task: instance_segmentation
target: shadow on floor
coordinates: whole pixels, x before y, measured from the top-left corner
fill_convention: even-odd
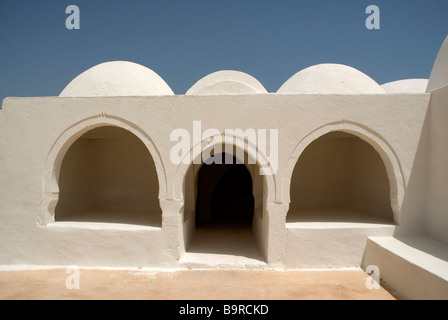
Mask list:
[[[192,254],[194,253],[203,254],[226,255],[238,257],[243,257],[258,260],[264,262],[263,256],[257,244],[252,231],[251,222],[236,221],[231,219],[225,219],[199,223],[190,245],[189,245],[186,252]]]

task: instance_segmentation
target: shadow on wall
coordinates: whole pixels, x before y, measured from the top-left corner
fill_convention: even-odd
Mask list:
[[[402,222],[402,224],[395,229],[395,236],[409,234],[418,235],[424,233],[425,215],[427,198],[429,154],[430,136],[430,112],[431,114],[430,102],[423,124],[418,145],[409,179],[401,208],[401,216],[406,218]]]

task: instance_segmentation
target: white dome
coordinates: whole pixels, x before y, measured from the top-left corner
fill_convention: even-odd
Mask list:
[[[305,69],[297,73],[284,83],[277,93],[284,94],[298,94],[302,93],[307,94],[374,94],[385,93],[384,89],[376,82],[371,78],[362,72],[354,68],[348,66],[337,64],[320,64]]]
[[[404,79],[406,80],[401,80],[387,83],[382,85],[382,88],[388,93],[425,93],[428,85],[428,79]]]
[[[187,91],[186,95],[209,95],[232,94],[248,94],[267,93],[267,91],[259,81],[253,77],[243,72],[227,70],[219,71],[206,76],[198,81]]]
[[[162,78],[152,70],[135,63],[123,61],[114,61],[112,62],[106,62],[95,66],[91,68],[79,75],[68,84],[59,96],[62,97],[87,97],[110,96],[143,96],[174,95],[174,93]]]
[[[448,85],[448,36],[447,36],[439,52],[431,73],[428,85],[426,92],[429,93],[433,90],[439,88],[443,87]]]

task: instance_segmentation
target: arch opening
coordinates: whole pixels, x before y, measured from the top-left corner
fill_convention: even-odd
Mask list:
[[[131,132],[122,128],[114,126],[102,126],[87,131],[70,146],[65,154],[61,164],[58,181],[59,197],[55,210],[55,222],[90,222],[113,223],[141,225],[161,228],[161,211],[158,200],[159,186],[155,163],[149,151],[141,140]]]
[[[286,222],[344,222],[390,224],[394,224],[394,214],[392,208],[390,194],[390,184],[385,164],[377,151],[367,142],[353,134],[341,131],[335,131],[326,134],[315,140],[304,150],[296,164],[292,176],[290,194],[291,202]]]
[[[198,188],[196,200],[196,228],[204,227],[209,224],[225,223],[237,226],[251,225],[254,212],[254,202],[252,176],[246,166],[235,158],[222,153],[212,157],[214,158],[221,158],[221,164],[213,163],[209,165],[202,165],[198,173]]]
[[[249,164],[247,153],[244,161],[225,153],[219,153],[212,156],[201,164],[192,164],[186,174],[184,181],[185,198],[184,217],[184,236],[186,253],[211,253],[237,257],[242,257],[264,261],[259,242],[262,232],[263,206],[263,189],[264,179],[259,174],[259,168],[257,164]],[[220,165],[213,159],[220,159]]]

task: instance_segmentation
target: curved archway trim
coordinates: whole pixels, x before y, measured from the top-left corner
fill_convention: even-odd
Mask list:
[[[155,165],[159,184],[159,200],[164,199],[166,195],[167,183],[165,169],[159,152],[149,135],[140,128],[131,122],[116,116],[105,115],[94,116],[80,120],[64,130],[55,140],[49,151],[45,164],[43,180],[43,198],[41,204],[41,208],[38,219],[38,225],[44,226],[54,222],[54,210],[59,198],[59,188],[58,184],[61,165],[66,153],[72,144],[85,133],[96,128],[106,126],[115,126],[127,130],[133,134],[144,143],[151,155]]]
[[[204,150],[209,150],[218,145],[225,145],[234,146],[242,150],[252,159],[256,159],[256,163],[261,170],[262,166],[262,163],[269,163],[268,158],[255,146],[244,140],[244,137],[230,137],[221,135],[215,139],[213,136],[210,140],[203,141],[192,147],[187,157],[191,158],[187,161],[182,161],[182,163],[178,165],[173,182],[172,189],[168,188],[168,196],[173,200],[180,201],[184,201],[183,187],[184,179],[190,167],[194,163],[194,159],[197,159],[202,156]],[[277,187],[277,182],[276,175],[265,175],[266,189],[267,194],[266,196],[267,202],[281,202],[281,196]],[[219,143],[210,143],[210,141],[219,141]],[[235,138],[237,139],[237,143],[235,143]],[[241,147],[243,143],[245,147]]]
[[[398,225],[404,223],[404,218],[401,214],[401,208],[405,193],[405,181],[402,166],[396,153],[387,141],[374,131],[367,127],[350,121],[341,121],[324,125],[316,129],[308,134],[298,143],[289,157],[285,175],[285,190],[289,190],[285,194],[286,201],[290,203],[290,184],[295,166],[303,152],[309,145],[317,139],[328,133],[337,131],[351,134],[360,138],[368,143],[377,151],[385,165],[390,187],[390,196],[391,206],[394,216],[394,222]]]

